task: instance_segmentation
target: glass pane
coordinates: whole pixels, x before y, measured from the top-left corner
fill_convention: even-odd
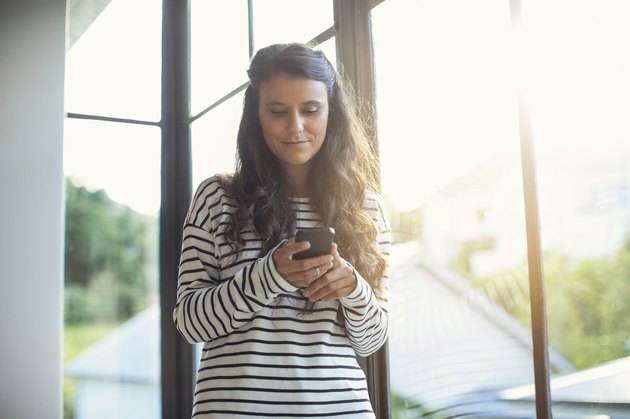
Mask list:
[[[466,417],[486,418],[535,417],[535,408],[516,406],[501,396],[502,391],[534,382],[532,356],[523,196],[519,148],[516,89],[513,83],[511,30],[509,2],[490,0],[470,2],[466,0],[430,1],[400,0],[383,2],[372,12],[377,96],[378,131],[383,193],[388,203],[393,233],[391,272],[390,374],[394,417]],[[564,367],[555,357],[551,360],[554,368]]]
[[[69,112],[156,121],[160,120],[161,87],[161,2],[149,0],[112,0],[108,2],[75,1],[69,8],[69,49],[66,55],[66,75],[65,108]]]
[[[244,92],[241,92],[194,122],[191,127],[192,149],[192,166],[193,190],[205,179],[217,173],[232,173],[234,169],[236,148],[236,141],[242,110]]]
[[[160,129],[153,127],[140,126],[68,119],[65,126],[64,169],[66,176],[66,218],[64,318],[64,418],[161,418],[160,377],[160,348],[158,276],[158,214],[160,199]]]
[[[312,39],[330,27],[334,25],[333,8],[333,1],[314,2],[306,0],[254,0],[254,43],[256,49],[275,43],[284,42],[299,42],[304,43]]]
[[[224,1],[192,0],[191,6],[191,107],[194,116],[227,94],[247,80],[246,70],[249,60],[248,21],[247,1]]]
[[[630,262],[630,28],[627,23],[630,18],[630,3],[621,0],[543,1],[523,2],[524,41],[527,47],[526,64],[527,84],[536,143],[542,238],[543,242],[549,342],[569,361],[572,371],[554,371],[552,378],[553,417],[565,417],[570,414],[593,417],[630,417],[630,407]],[[534,390],[525,388],[510,396],[530,401]]]
[[[336,40],[334,36],[332,38],[314,47],[314,49],[318,49],[322,50],[335,69],[337,70],[336,47]]]

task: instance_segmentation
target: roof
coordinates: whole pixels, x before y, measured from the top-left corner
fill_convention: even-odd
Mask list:
[[[447,410],[461,403],[478,403],[485,398],[492,398],[497,391],[534,382],[531,337],[529,330],[486,296],[483,292],[447,268],[435,264],[425,255],[417,244],[396,245],[391,254],[407,254],[392,261],[390,304],[391,317],[390,330],[390,377],[392,390],[428,410]],[[552,368],[565,373],[573,371],[573,366],[564,358],[551,349],[550,360]]]
[[[623,403],[630,404],[630,357],[624,357],[590,369],[563,376],[552,378],[550,384],[553,401],[565,403]],[[505,390],[501,394],[502,398],[509,400],[534,400],[535,390],[533,384]],[[630,405],[628,408],[630,416]]]
[[[135,316],[106,337],[100,340],[77,356],[65,369],[65,375],[78,378],[156,384],[160,382],[160,358],[159,354],[161,346],[159,329],[160,325],[159,307],[154,305]]]

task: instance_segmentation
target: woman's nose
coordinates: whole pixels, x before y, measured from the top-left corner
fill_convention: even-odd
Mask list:
[[[303,132],[304,128],[304,122],[302,117],[298,114],[294,114],[291,118],[289,122],[289,132],[292,134],[298,134]]]

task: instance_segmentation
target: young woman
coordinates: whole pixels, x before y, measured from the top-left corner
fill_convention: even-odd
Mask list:
[[[252,59],[248,73],[250,83],[245,93],[243,113],[237,138],[238,159],[235,174],[214,176],[201,183],[193,199],[185,223],[174,321],[181,334],[190,342],[204,342],[194,398],[193,416],[201,418],[256,417],[325,417],[374,418],[364,376],[355,355],[366,356],[376,351],[386,340],[388,327],[386,258],[389,245],[389,228],[377,192],[377,169],[374,153],[336,72],[323,53],[300,44],[278,44],[261,49]],[[335,242],[326,255],[294,261],[295,254],[309,247],[309,242],[296,242],[295,231],[325,226],[335,229]]]

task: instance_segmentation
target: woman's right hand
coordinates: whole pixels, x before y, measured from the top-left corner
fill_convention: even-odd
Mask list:
[[[293,255],[309,248],[311,244],[305,241],[296,242],[295,237],[291,237],[279,248],[272,255],[276,269],[280,275],[295,287],[302,288],[306,288],[312,282],[316,280],[328,272],[333,266],[333,258],[332,254],[328,254],[311,258],[299,260],[292,260]]]

